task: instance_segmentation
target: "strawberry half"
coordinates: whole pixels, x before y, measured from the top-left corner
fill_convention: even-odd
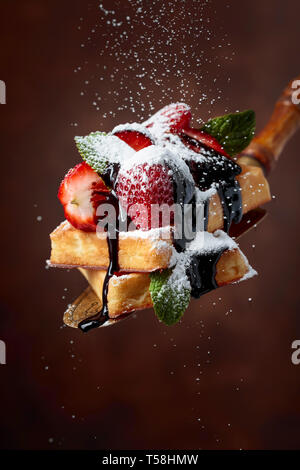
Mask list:
[[[134,130],[123,130],[121,131],[113,132],[113,134],[125,142],[131,147],[135,150],[138,151],[153,144],[151,138],[141,132]]]
[[[174,103],[166,106],[156,113],[145,122],[146,127],[150,128],[157,126],[162,128],[166,132],[174,133],[176,134],[181,132],[184,128],[188,127],[191,119],[191,114],[190,107],[184,103]]]
[[[101,201],[106,201],[106,197],[109,192],[103,181],[95,171],[86,163],[82,162],[77,165],[67,173],[59,188],[58,197],[64,208],[66,218],[75,228],[86,231],[95,231],[97,222],[96,213],[96,209]]]
[[[148,230],[165,225],[169,225],[170,221],[166,219],[166,224],[163,223],[164,214],[159,214],[154,208],[151,220],[151,209],[152,205],[159,205],[166,204],[170,207],[174,202],[174,195],[173,182],[171,177],[169,168],[161,164],[151,164],[143,163],[126,170],[121,169],[118,176],[118,181],[116,190],[120,203],[135,224],[137,229]],[[169,210],[166,216],[169,220]]]
[[[185,128],[182,132],[183,141],[186,145],[197,153],[201,153],[201,145],[198,147],[197,143],[203,144],[207,147],[211,148],[220,154],[230,158],[224,149],[216,139],[203,131],[192,128]],[[196,145],[190,140],[193,139],[196,141]],[[185,139],[185,135],[191,138],[192,139]]]

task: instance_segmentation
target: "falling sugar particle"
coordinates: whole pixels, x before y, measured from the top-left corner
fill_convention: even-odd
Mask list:
[[[189,9],[181,0],[173,0],[170,7],[169,3],[162,4],[157,0],[150,2],[139,0],[129,0],[125,16],[118,10],[108,10],[102,3],[98,4],[95,12],[96,24],[90,26],[86,37],[81,37],[81,46],[87,49],[96,48],[99,59],[94,61],[94,67],[88,80],[83,81],[81,96],[89,96],[85,87],[101,81],[106,83],[101,95],[103,108],[108,107],[121,113],[131,111],[134,121],[143,120],[163,103],[189,100],[196,96],[197,104],[194,108],[196,113],[205,106],[208,114],[213,106],[221,99],[222,91],[220,84],[229,83],[231,77],[221,77],[220,70],[225,61],[231,61],[235,52],[229,49],[231,45],[227,37],[227,33],[216,29],[211,20],[216,13],[212,11],[210,1],[201,2],[193,0],[189,3]],[[213,66],[214,70],[209,85],[203,79],[207,73],[202,72],[209,66]],[[115,116],[115,112],[101,114],[104,119]],[[202,45],[195,51],[195,43]],[[102,49],[97,48],[100,43],[103,44]],[[74,68],[79,72],[81,66]],[[95,111],[101,111],[98,106]]]

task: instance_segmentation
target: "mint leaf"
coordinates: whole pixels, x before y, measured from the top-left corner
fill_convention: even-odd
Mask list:
[[[108,164],[108,158],[104,155],[100,155],[98,149],[100,146],[106,133],[98,131],[99,132],[93,132],[88,135],[83,137],[77,136],[75,138],[76,145],[80,154],[84,161],[92,167],[96,172],[100,173],[104,173],[107,168]]]
[[[216,138],[230,156],[233,156],[239,153],[248,146],[254,136],[255,128],[255,112],[252,110],[246,110],[246,111],[214,118],[207,122],[201,129],[205,132]]]
[[[151,280],[149,289],[153,303],[154,310],[157,317],[167,325],[172,325],[178,322],[189,305],[191,294],[191,288],[184,282],[184,278],[179,281],[173,278],[176,267],[173,269],[167,269],[161,272],[155,272],[150,274],[150,278]]]

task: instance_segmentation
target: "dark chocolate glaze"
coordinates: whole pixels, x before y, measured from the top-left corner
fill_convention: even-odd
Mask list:
[[[211,187],[213,183],[218,183],[222,181],[227,181],[234,178],[236,176],[241,173],[241,167],[235,162],[229,158],[222,155],[213,149],[208,147],[202,143],[197,141],[189,136],[182,134],[181,138],[184,144],[200,155],[199,159],[186,159],[186,162],[189,167],[198,188],[202,191],[206,191]]]
[[[209,199],[207,199],[206,201],[205,199],[204,206],[204,231],[207,231],[208,224],[209,208]]]
[[[168,165],[172,173],[173,185],[174,203],[179,205],[180,207],[182,218],[182,225],[184,222],[184,206],[188,204],[192,204],[192,216],[193,232],[195,232],[194,228],[196,223],[195,216],[195,211],[196,207],[195,202],[195,186],[194,182],[188,180],[184,178],[184,177],[175,165],[171,165],[173,164],[169,160]],[[177,251],[180,252],[184,251],[187,243],[192,239],[186,237],[182,226],[177,228],[181,231],[182,237],[178,238],[178,237],[173,238],[173,243]]]
[[[195,181],[195,185],[202,191],[206,191],[214,185],[219,195],[223,210],[223,215],[224,231],[228,232],[232,223],[239,223],[242,217],[242,203],[240,187],[235,177],[241,173],[241,167],[233,161],[187,135],[183,133],[181,136],[183,143],[200,155],[199,159],[186,159],[187,164]],[[218,287],[215,278],[217,264],[222,254],[226,250],[222,249],[216,252],[193,255],[189,266],[187,269],[187,274],[190,281],[192,290],[191,293],[192,297],[197,298],[206,293]],[[204,203],[204,230],[207,232],[209,211],[209,198]]]
[[[221,256],[225,249],[223,249],[216,252],[207,253],[199,255],[194,255],[192,256],[190,264],[187,269],[187,274],[192,288],[191,293],[192,297],[198,298],[204,294],[209,292],[214,289],[218,287],[215,279],[216,271],[216,266]]]
[[[110,188],[114,188],[120,168],[120,164],[118,163],[110,163],[107,167],[105,171],[100,175],[106,185]]]
[[[219,195],[223,209],[224,219],[224,231],[228,232],[232,223],[239,223],[242,217],[242,203],[240,187],[235,177],[241,173],[241,167],[232,160],[220,154],[214,150],[206,146],[202,143],[183,133],[181,136],[182,142],[200,155],[199,159],[186,160],[193,177],[196,185],[201,191],[205,191],[215,186]],[[209,202],[206,201],[204,210],[205,214],[205,230],[207,229],[208,217],[208,210]]]
[[[118,254],[119,232],[119,203],[113,191],[106,198],[105,202],[113,205],[115,209],[117,217],[116,218],[116,227],[114,223],[108,223],[105,228],[107,235],[107,240],[109,255],[109,264],[103,284],[102,293],[102,309],[94,316],[81,321],[78,326],[83,332],[87,332],[92,329],[97,328],[109,320],[108,301],[108,295],[109,281],[115,272],[119,271]]]
[[[109,282],[112,277],[119,269],[118,254],[119,236],[122,213],[121,213],[118,199],[115,194],[115,186],[120,166],[118,163],[108,165],[105,173],[101,173],[101,177],[105,183],[111,190],[110,195],[105,195],[105,199],[103,202],[112,204],[114,207],[116,215],[116,220],[109,222],[104,229],[107,233],[107,240],[109,256],[109,264],[103,284],[102,293],[102,309],[94,316],[81,321],[78,326],[83,332],[87,332],[92,329],[97,328],[109,320],[108,299],[108,294]],[[125,226],[128,227],[131,221],[129,217],[126,215]],[[124,226],[124,220],[122,220],[122,226]]]
[[[240,222],[243,215],[242,209],[242,205],[241,194],[240,186],[237,180],[233,178],[234,179],[224,182],[220,183],[217,190],[222,204],[223,209],[223,213],[224,231],[228,233],[231,226],[232,222],[236,223]]]

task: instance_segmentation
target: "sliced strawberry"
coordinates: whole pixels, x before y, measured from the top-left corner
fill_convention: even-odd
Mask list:
[[[114,132],[113,131],[113,135],[117,136],[135,150],[138,151],[153,144],[153,142],[150,137],[138,131],[129,129],[131,130],[125,130]]]
[[[96,215],[96,210],[100,202],[105,200],[109,191],[103,181],[93,169],[87,163],[83,162],[70,169],[60,186],[58,193],[58,197],[64,208],[65,216],[68,221],[76,228],[86,231],[95,231],[97,222]]]
[[[184,103],[173,103],[163,108],[148,119],[145,123],[146,127],[150,128],[154,126],[161,127],[164,132],[168,132],[177,134],[181,132],[184,128],[188,127],[191,119],[191,114],[190,107]]]
[[[160,164],[155,164],[151,165],[144,163],[126,170],[121,169],[118,176],[118,181],[116,190],[120,203],[135,224],[137,229],[146,230],[170,224],[169,217],[169,211],[166,211],[166,219],[154,206],[151,220],[151,209],[152,205],[159,205],[166,204],[170,207],[174,202],[174,193],[173,184],[169,168]],[[165,219],[166,223],[163,223]]]
[[[224,149],[216,139],[203,131],[192,128],[185,128],[182,132],[183,140],[186,145],[197,153],[201,153],[201,144],[200,147],[196,144],[198,143],[203,144],[207,147],[211,148],[220,154],[230,158]],[[185,135],[192,139],[184,139]],[[192,142],[193,138],[197,142],[195,143]]]

